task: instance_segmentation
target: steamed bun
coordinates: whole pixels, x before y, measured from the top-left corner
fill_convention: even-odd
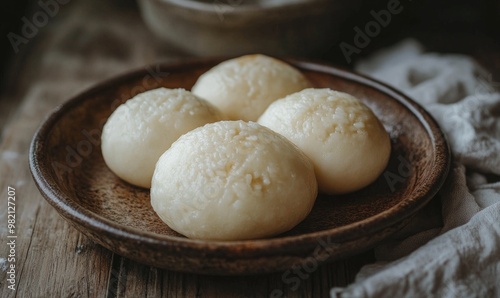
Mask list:
[[[307,89],[273,102],[257,122],[285,136],[300,148],[313,161],[320,191],[331,194],[338,194],[350,192],[363,188],[375,180],[380,175],[387,165],[391,150],[390,139],[382,124],[370,109],[356,98],[346,93],[334,91],[329,89]]]
[[[157,160],[170,146],[181,135],[204,124],[221,120],[220,112],[206,101],[198,98],[188,91],[181,89],[172,89],[160,88],[142,93],[129,100],[117,108],[108,119],[103,128],[101,148],[104,160],[108,167],[118,176],[129,183],[146,188],[150,187],[153,173]]]
[[[299,149],[284,137],[254,122],[234,121],[221,121],[198,128],[182,136],[162,155],[157,164],[152,181],[151,194],[151,205],[162,220],[174,230],[190,238],[214,240],[240,240],[267,237],[287,231],[304,219],[312,209],[317,193],[317,184],[312,163]]]
[[[272,102],[285,96],[311,86],[308,80],[295,68],[279,60],[263,55],[248,55],[222,62],[201,76],[193,87],[192,92],[196,95],[207,100],[217,107],[232,120],[256,121],[259,117]]]

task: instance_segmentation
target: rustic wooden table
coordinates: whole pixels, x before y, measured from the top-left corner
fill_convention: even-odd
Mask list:
[[[97,4],[95,0],[92,5],[85,3],[72,3],[65,7],[61,5],[59,12],[51,21],[26,43],[19,44],[19,52],[12,63],[9,84],[0,101],[0,124],[2,128],[0,151],[0,185],[1,195],[0,228],[2,243],[0,247],[0,297],[166,297],[203,296],[208,297],[267,296],[277,289],[285,296],[326,296],[332,286],[341,286],[350,283],[361,266],[372,259],[371,252],[320,267],[313,273],[303,275],[299,287],[284,280],[282,272],[266,275],[238,277],[226,277],[179,273],[146,266],[121,257],[94,243],[71,226],[43,199],[33,182],[28,167],[28,151],[31,139],[37,127],[50,111],[70,97],[96,83],[120,73],[148,64],[173,60],[183,55],[158,43],[142,24],[137,11],[128,9],[113,12],[120,7]],[[8,234],[7,197],[10,189],[15,195],[15,233]],[[10,264],[15,264],[15,292],[8,288]],[[15,239],[15,249],[11,250],[7,243]],[[8,262],[9,254],[14,255],[15,263]],[[17,238],[6,238],[16,234]]]
[[[369,251],[359,255],[322,266],[310,274],[302,274],[298,288],[283,278],[283,272],[265,275],[236,277],[207,276],[174,272],[155,268],[136,263],[113,253],[94,243],[71,226],[43,199],[31,178],[28,166],[28,150],[32,136],[40,123],[50,111],[67,99],[94,84],[117,74],[148,64],[175,60],[184,55],[169,47],[160,44],[145,28],[136,10],[120,6],[117,1],[112,5],[89,0],[82,3],[59,4],[58,12],[47,16],[47,25],[39,20],[34,31],[17,45],[19,52],[15,56],[8,71],[7,86],[0,99],[0,194],[0,231],[2,242],[0,246],[0,297],[167,297],[202,296],[206,297],[269,296],[276,289],[286,297],[326,297],[331,287],[348,285],[362,265],[373,261],[373,252]],[[8,228],[7,197],[15,193],[15,221],[12,235]],[[11,271],[11,264],[15,265],[15,291],[8,288]],[[37,6],[27,17],[30,21],[42,8]],[[15,239],[15,245],[7,245]],[[10,262],[9,258],[15,258],[15,262]],[[18,238],[7,238],[14,235]]]

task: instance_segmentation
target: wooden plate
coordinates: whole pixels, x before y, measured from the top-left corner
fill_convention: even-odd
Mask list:
[[[149,191],[132,186],[120,180],[104,164],[100,148],[100,131],[107,118],[118,105],[138,93],[159,87],[190,89],[200,75],[223,60],[193,60],[147,67],[105,82],[71,99],[54,111],[36,132],[30,149],[30,169],[40,192],[57,211],[80,231],[113,252],[145,264],[180,271],[213,274],[245,274],[278,271],[297,265],[317,264],[351,255],[370,248],[400,228],[436,194],[446,178],[450,163],[449,147],[439,127],[424,109],[402,94],[383,84],[357,74],[325,65],[300,60],[287,60],[308,77],[316,87],[327,87],[353,94],[372,108],[390,134],[392,143],[392,152],[388,167],[375,183],[355,193],[335,197],[319,196],[312,212],[305,220],[289,232],[270,239],[232,242],[204,241],[187,239],[173,231],[159,219],[150,206]]]

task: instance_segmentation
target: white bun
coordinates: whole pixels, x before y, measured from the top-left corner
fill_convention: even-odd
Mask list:
[[[370,109],[356,98],[346,93],[334,91],[329,89],[306,89],[274,102],[259,119],[259,123],[285,136],[300,148],[313,161],[320,191],[331,194],[337,194],[351,192],[364,187],[376,180],[385,168],[389,159],[391,148],[389,137],[382,124]]]
[[[160,218],[174,230],[190,238],[214,240],[237,240],[261,238],[275,235],[287,231],[303,220],[311,211],[317,195],[317,184],[312,163],[298,148],[282,136],[254,122],[234,121],[221,121],[198,128],[180,137],[159,159],[153,177],[151,191],[151,204]]]
[[[196,95],[207,100],[220,109],[230,119],[235,120],[256,121],[259,117],[272,102],[289,94],[311,87],[310,83],[298,70],[279,60],[262,55],[248,55],[226,61],[216,66],[201,76],[193,87],[192,92]]]
[[[182,89],[172,89],[160,88],[142,93],[129,100],[117,108],[108,119],[104,126],[101,138],[102,142],[101,147],[105,163],[117,176],[130,183],[142,187],[149,188],[156,162],[163,152],[168,149],[173,142],[184,133],[210,122],[220,121],[221,117],[220,113],[217,109],[207,102]]]

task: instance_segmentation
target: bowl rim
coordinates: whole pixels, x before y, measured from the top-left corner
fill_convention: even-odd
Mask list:
[[[274,3],[269,4],[263,1],[256,3],[245,3],[244,0],[214,0],[210,2],[195,0],[155,0],[157,1],[176,5],[183,8],[192,9],[202,11],[214,11],[214,5],[227,5],[231,7],[235,10],[249,10],[258,11],[264,8],[273,8],[294,7],[307,6],[315,4],[319,2],[323,2],[327,3],[329,1],[323,0],[296,0],[292,2]]]
[[[277,10],[287,8],[294,8],[313,7],[319,3],[329,4],[329,0],[297,0],[291,3],[271,3],[271,4],[263,2],[258,4],[251,4],[245,3],[239,4],[237,3],[233,5],[228,2],[235,1],[244,1],[242,0],[214,0],[211,2],[203,2],[195,0],[142,0],[145,1],[155,1],[164,3],[174,5],[180,8],[206,13],[208,12],[213,13],[217,13],[216,5],[225,5],[231,8],[223,12],[226,14],[234,14],[256,12],[262,13],[262,9],[273,10]]]
[[[402,201],[388,209],[369,218],[340,227],[303,234],[264,239],[233,241],[207,241],[154,233],[122,225],[84,208],[76,203],[59,188],[57,180],[51,174],[49,169],[50,165],[44,164],[47,159],[46,142],[53,127],[64,114],[92,95],[133,78],[147,74],[148,67],[158,66],[166,70],[192,69],[202,65],[215,65],[229,58],[204,58],[184,59],[175,62],[150,65],[107,79],[72,97],[54,109],[46,118],[34,134],[29,151],[29,165],[32,176],[42,195],[62,216],[80,226],[124,240],[144,242],[166,249],[185,249],[186,253],[222,251],[229,257],[248,257],[252,255],[268,255],[275,251],[285,251],[292,245],[309,248],[317,245],[320,239],[336,242],[343,242],[367,236],[390,226],[414,214],[433,198],[446,180],[451,165],[451,153],[446,137],[433,117],[421,106],[399,91],[381,82],[361,74],[325,63],[314,62],[310,60],[276,57],[297,68],[325,73],[364,85],[386,94],[409,110],[423,125],[434,146],[434,159],[440,158],[442,165],[432,168],[431,180],[419,185],[418,191],[419,195]]]

